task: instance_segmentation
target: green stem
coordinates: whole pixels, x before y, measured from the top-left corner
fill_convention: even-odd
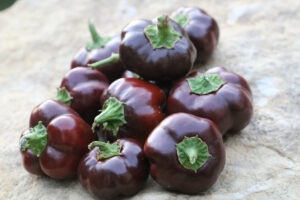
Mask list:
[[[189,85],[191,93],[193,93],[199,95],[203,95],[215,92],[219,90],[226,82],[222,80],[222,78],[217,74],[203,74],[201,75],[196,77],[188,78],[187,81]]]
[[[100,141],[94,141],[88,145],[88,147],[90,150],[96,147],[98,147],[99,148],[97,152],[97,159],[100,160],[104,160],[112,157],[121,155],[121,147],[119,143],[118,142],[112,143],[112,144]]]
[[[92,40],[92,42],[91,42],[86,45],[86,49],[89,51],[94,50],[92,49],[102,48],[113,38],[109,37],[101,37],[96,30],[96,29],[93,23],[91,22],[89,22],[89,29]]]
[[[198,154],[195,148],[187,148],[186,151],[186,153],[188,157],[190,163],[193,164],[195,163],[198,156]]]
[[[189,18],[187,14],[177,14],[174,18],[173,16],[173,20],[179,24],[180,26],[184,28],[189,22]]]
[[[192,170],[196,173],[198,169],[199,169],[204,165],[211,155],[209,153],[207,144],[203,141],[197,136],[193,136],[195,137],[185,137],[180,143],[176,144],[176,148],[178,160],[179,162],[184,168]]]
[[[37,125],[31,129],[30,128],[30,133],[23,135],[20,140],[20,147],[21,151],[25,151],[27,149],[31,149],[38,158],[47,146],[47,135],[46,128],[42,123],[40,120]]]
[[[109,64],[116,63],[120,61],[120,55],[115,53],[112,53],[110,57],[104,59],[94,63],[90,64],[88,64],[88,66],[94,69],[98,69],[104,66],[107,66]]]
[[[100,125],[103,125],[103,129],[105,130],[112,131],[115,136],[117,135],[120,126],[121,126],[127,123],[125,119],[124,107],[124,103],[120,101],[113,97],[110,97],[110,98],[106,100],[103,106],[103,108],[101,112],[98,116],[95,117],[94,122],[92,126],[93,130]]]
[[[165,38],[168,34],[169,24],[168,25],[169,19],[169,17],[167,16],[160,16],[157,21],[158,21],[157,23],[158,33],[164,36]]]
[[[69,106],[70,106],[73,98],[65,87],[61,87],[63,88],[58,88],[57,91],[57,95],[55,99],[56,100],[65,104]]]
[[[146,36],[149,40],[151,44],[153,49],[164,48],[171,49],[175,47],[176,42],[182,38],[182,35],[175,31],[173,27],[169,24],[169,17],[164,15],[157,18],[157,24],[147,26],[144,31]]]

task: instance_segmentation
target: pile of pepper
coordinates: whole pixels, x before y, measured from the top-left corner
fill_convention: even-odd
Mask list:
[[[120,33],[112,37],[100,37],[92,23],[88,25],[93,40],[79,51],[71,62],[71,69],[63,78],[57,92],[57,97],[43,102],[34,108],[30,116],[29,128],[21,134],[20,149],[25,169],[32,174],[48,176],[57,179],[65,179],[77,176],[81,184],[91,193],[100,199],[113,199],[136,194],[143,186],[150,174],[154,181],[167,190],[188,194],[198,194],[209,189],[213,185],[224,168],[225,160],[225,152],[222,136],[229,132],[237,132],[243,129],[249,122],[253,112],[251,88],[243,77],[223,67],[213,68],[205,72],[195,69],[195,65],[206,62],[211,56],[219,38],[219,28],[215,20],[202,9],[194,7],[184,7],[178,9],[169,16],[163,15],[151,20],[136,20],[129,23]]]

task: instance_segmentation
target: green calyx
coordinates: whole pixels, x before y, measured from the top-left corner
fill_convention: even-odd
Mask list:
[[[58,88],[57,91],[57,95],[55,99],[56,100],[65,104],[69,106],[70,106],[73,98],[65,87],[61,87],[63,88]]]
[[[101,37],[96,30],[96,29],[93,23],[89,22],[89,29],[92,39],[92,41],[86,45],[86,49],[89,51],[94,50],[92,49],[102,48],[113,38],[109,37]]]
[[[158,16],[157,24],[155,25],[151,25],[147,26],[144,30],[145,34],[149,40],[151,44],[153,49],[165,48],[170,49],[174,48],[176,42],[182,38],[182,35],[175,31],[173,27],[169,24],[169,20],[168,16],[160,16],[159,18]]]
[[[198,169],[200,169],[206,162],[211,156],[208,151],[208,147],[206,143],[199,138],[198,136],[193,136],[195,137],[184,137],[184,138],[180,143],[176,144],[176,148],[178,159],[180,163],[184,168],[192,170],[196,173]]]
[[[97,127],[97,126],[102,125],[104,130],[112,131],[115,137],[117,134],[120,126],[121,126],[127,123],[125,119],[124,107],[124,103],[120,101],[113,97],[110,97],[110,98],[106,100],[104,104],[100,114],[99,115],[95,117],[94,122],[92,126],[93,130]]]
[[[218,91],[226,82],[222,80],[220,76],[216,74],[203,74],[203,75],[196,77],[192,78],[188,78],[187,80],[191,90],[191,94],[192,93],[200,95],[207,94]]]
[[[90,150],[96,147],[98,147],[99,148],[97,152],[97,159],[100,160],[104,160],[112,157],[121,155],[121,147],[119,143],[117,142],[112,143],[108,143],[100,141],[95,141],[91,143],[90,143],[88,147]]]
[[[27,149],[31,149],[38,158],[47,146],[47,135],[46,128],[42,123],[40,120],[39,123],[34,127],[30,129],[30,133],[23,135],[20,140],[20,147],[21,151],[25,151]]]
[[[172,19],[182,27],[184,28],[189,22],[189,20],[188,15],[184,14],[178,14]]]
[[[109,64],[115,63],[120,61],[120,55],[115,53],[112,53],[110,57],[104,59],[94,63],[90,64],[88,64],[88,66],[94,69],[98,69]]]

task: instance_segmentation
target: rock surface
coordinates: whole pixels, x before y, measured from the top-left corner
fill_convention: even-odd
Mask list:
[[[158,186],[150,178],[144,190],[130,199],[142,200],[155,199],[165,200],[182,199],[224,200],[247,199],[286,199],[295,200],[300,198],[300,95],[300,38],[300,1],[296,0],[243,0],[225,1],[221,0],[209,1],[185,0],[184,5],[200,6],[217,19],[221,32],[220,41],[211,61],[204,67],[225,66],[242,75],[250,82],[254,96],[254,116],[249,126],[239,133],[229,136],[225,139],[227,163],[223,172],[215,185],[207,192],[198,196],[190,196],[167,192]],[[100,33],[108,35],[120,31],[130,20],[142,18],[153,18],[160,14],[171,12],[183,4],[181,0],[164,1],[138,0],[118,1],[68,0],[61,1],[57,0],[40,1],[34,0],[21,0],[9,9],[0,12],[0,86],[0,97],[1,114],[0,127],[0,181],[0,199],[54,199],[94,199],[80,185],[76,180],[68,181],[57,181],[28,174],[22,167],[18,144],[20,132],[28,127],[29,115],[33,107],[44,100],[53,97],[63,75],[68,71],[71,58],[89,39],[87,24],[89,18],[93,20]]]

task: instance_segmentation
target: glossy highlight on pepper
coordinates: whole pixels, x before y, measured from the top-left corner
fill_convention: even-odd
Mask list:
[[[151,132],[160,122],[164,118],[164,114],[162,110],[166,100],[164,92],[159,88],[157,86],[139,78],[121,78],[112,83],[103,94],[101,98],[101,105],[104,106],[98,116],[96,116],[93,126],[100,140],[108,140],[112,142],[118,138],[133,138],[143,143]],[[108,100],[113,100],[113,102],[118,104],[115,106],[109,106]],[[103,112],[105,113],[105,117],[101,116]],[[120,103],[120,109],[116,109]],[[106,121],[102,119],[106,117]],[[120,116],[117,118],[114,116]]]
[[[107,143],[99,141],[95,141],[89,145],[91,149],[83,158],[78,168],[79,180],[82,186],[86,188],[93,195],[101,199],[119,199],[122,197],[132,196],[142,189],[147,180],[149,172],[149,163],[143,151],[142,145],[138,142],[132,139],[120,139],[112,143]]]
[[[217,21],[205,11],[203,9],[196,7],[180,7],[175,11],[171,14],[171,18],[175,21],[180,24],[180,25],[187,33],[190,39],[193,43],[197,50],[197,54],[196,63],[203,63],[207,62],[212,55],[216,47],[219,40],[220,30]]]
[[[209,119],[216,123],[220,131],[223,135],[228,132],[238,132],[248,125],[252,116],[253,111],[252,98],[252,93],[248,83],[243,77],[223,67],[215,67],[204,73],[199,71],[192,72],[191,74],[176,83],[170,92],[167,104],[167,113],[170,114],[180,112],[190,113],[197,116]],[[201,92],[205,86],[210,88],[218,83],[222,83],[220,85],[210,92]],[[213,76],[211,80],[209,80],[204,76]],[[196,87],[191,86],[191,82],[195,82]]]
[[[189,39],[186,32],[176,23],[167,16],[161,16],[151,21],[149,20],[135,20],[129,23],[122,31],[121,37],[120,54],[121,59],[126,69],[132,71],[147,80],[162,81],[171,81],[182,77],[190,71],[194,63],[196,56],[196,49]]]
[[[74,177],[77,175],[77,168],[82,156],[88,151],[87,145],[96,139],[96,135],[91,130],[89,125],[76,115],[70,114],[62,114],[52,119],[45,127],[41,121],[37,125],[22,132],[20,139],[20,150],[24,168],[30,173],[37,175],[46,175],[52,178],[59,179],[66,179]]]
[[[61,102],[65,103],[75,110],[87,123],[92,124],[95,117],[100,109],[100,98],[105,89],[109,86],[109,82],[105,75],[97,70],[93,70],[89,68],[81,67],[77,67],[70,70],[66,73],[61,82],[59,92],[58,90],[57,100],[61,101]]]
[[[88,65],[107,58],[111,56],[114,53],[119,53],[119,48],[121,39],[120,34],[116,34],[115,36],[111,37],[101,37],[96,30],[95,26],[90,22],[89,25],[89,30],[91,35],[92,41],[90,42],[77,53],[74,57],[71,62],[71,68],[80,67],[89,67]],[[104,64],[101,68],[97,68],[97,70],[106,75],[110,82],[112,82],[120,77],[124,70],[124,64],[120,61],[116,61],[118,62],[109,63],[105,65]]]
[[[145,153],[150,162],[150,175],[159,185],[168,190],[188,194],[198,194],[207,190],[216,182],[225,165],[225,150],[221,134],[215,124],[211,121],[204,118],[200,118],[190,114],[182,113],[176,113],[165,118],[151,133],[145,143],[144,148]]]

